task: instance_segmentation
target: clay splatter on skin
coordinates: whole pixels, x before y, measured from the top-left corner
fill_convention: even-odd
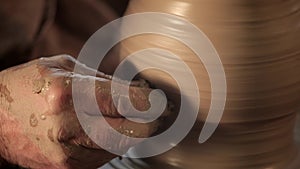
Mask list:
[[[6,85],[0,84],[0,97],[3,97],[10,103],[14,101],[12,97],[10,95],[10,91],[7,89]]]
[[[64,81],[65,87],[68,87],[71,83],[71,79],[69,78]]]
[[[42,114],[40,117],[41,120],[46,120],[46,118],[47,118],[45,114]]]
[[[44,85],[45,81],[44,79],[40,79],[38,80],[34,80],[33,83],[33,90],[32,88],[33,93],[36,93],[37,94],[41,93],[42,89]]]
[[[49,80],[45,79],[37,79],[39,80],[34,80],[33,83],[33,90],[32,88],[33,93],[38,94],[39,94],[45,91],[49,90],[49,85],[50,87],[51,83]]]
[[[29,121],[31,126],[32,127],[36,127],[38,124],[38,120],[36,116],[34,115],[36,114],[31,114]]]
[[[53,142],[54,142],[53,129],[52,128],[48,130],[47,135],[50,141]]]
[[[120,127],[117,129],[118,132],[127,136],[132,137],[136,137],[136,138],[140,137],[140,135],[136,133],[135,133],[133,129],[128,129],[122,126],[118,126]]]

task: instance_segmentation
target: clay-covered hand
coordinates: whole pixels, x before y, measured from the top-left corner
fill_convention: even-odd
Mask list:
[[[113,104],[111,93],[111,77],[96,71],[97,77],[93,77],[94,70],[88,68],[81,64],[81,73],[72,73],[76,60],[69,56],[63,55],[47,58],[43,58],[36,60],[5,70],[0,73],[0,123],[0,155],[9,162],[28,168],[55,168],[59,169],[70,168],[96,168],[100,166],[116,156],[102,149],[89,138],[83,130],[77,118],[73,102],[72,95],[72,84],[74,80],[84,85],[94,79],[96,88],[92,88],[88,87],[75,90],[73,92],[78,92],[86,102],[82,103],[80,112],[87,118],[96,119],[91,121],[91,127],[102,126],[96,131],[89,133],[97,138],[104,144],[114,143],[112,149],[116,149],[126,152],[128,148],[136,143],[126,141],[119,137],[111,134],[111,128],[103,127],[103,120],[105,120],[115,129],[121,133],[136,137],[148,137],[156,131],[158,124],[158,120],[145,124],[132,122],[120,115]],[[131,86],[129,90],[131,102],[139,110],[147,110],[150,105],[148,99],[149,93],[152,91],[147,86],[143,86],[144,82],[136,82],[136,84]],[[89,110],[90,104],[89,98],[92,92],[96,92],[96,98],[99,108],[103,115],[99,120],[97,113]],[[121,102],[120,98],[116,98]]]

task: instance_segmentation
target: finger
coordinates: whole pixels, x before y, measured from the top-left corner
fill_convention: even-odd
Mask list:
[[[68,55],[57,55],[55,56],[44,58],[40,58],[39,64],[40,62],[40,64],[49,68],[54,72],[59,73],[57,72],[63,73],[67,72],[73,74],[78,74],[90,76],[94,76],[111,80],[112,78],[113,77],[97,70],[91,68],[80,62],[74,58]],[[149,87],[149,85],[145,80],[141,79],[137,80],[135,80],[131,82],[132,87],[133,86],[144,87]],[[75,70],[75,66],[76,64],[76,68]]]
[[[149,117],[149,115],[142,114],[132,114],[132,110],[124,108],[126,106],[120,106],[122,103],[122,96],[117,96],[118,102],[118,106],[121,107],[120,111],[124,111],[121,115],[114,104],[113,104],[111,88],[111,81],[106,79],[94,78],[83,76],[78,76],[74,75],[72,81],[79,84],[78,89],[73,89],[74,94],[79,97],[76,104],[79,109],[76,109],[77,116],[92,119],[88,128],[96,128],[98,131],[91,134],[95,137],[93,138],[104,139],[99,141],[106,144],[111,142],[110,141],[115,139],[117,144],[120,140],[119,136],[114,136],[113,132],[109,132],[111,127],[105,126],[103,120],[107,121],[109,125],[120,133],[132,137],[146,138],[152,134],[157,130],[159,123],[158,119],[150,123],[138,123],[128,120],[122,116],[125,114],[125,117],[141,118],[142,119]],[[61,136],[64,140],[72,140],[74,144],[79,144],[86,147],[96,149],[100,148],[99,146],[94,144],[84,132],[79,128],[81,127],[72,125],[74,126],[66,126],[65,130]],[[141,111],[147,110],[150,105],[148,97],[152,89],[133,86],[129,88],[130,98],[135,108]],[[138,143],[121,143],[122,146],[118,147],[114,147],[115,149],[123,147],[127,147]],[[93,92],[96,92],[96,105],[93,105],[92,98]],[[96,90],[89,86],[93,81],[91,80],[96,80]],[[73,132],[75,127],[79,131]],[[125,85],[120,84],[121,89]],[[71,85],[68,88],[70,94]]]
[[[68,55],[58,55],[54,56],[45,58],[40,58],[39,60],[39,64],[50,69],[54,73],[64,73],[66,72],[73,73],[90,76],[94,76],[107,79],[111,79],[111,76],[98,71],[89,67],[82,63],[78,61],[74,58]],[[75,67],[76,65],[76,69],[74,69]]]
[[[88,149],[95,150],[104,148],[104,149],[113,151],[114,152],[124,153],[131,147],[137,144],[144,139],[135,140],[130,139],[127,137],[123,137],[126,136],[138,138],[146,138],[150,136],[158,129],[159,121],[155,121],[147,124],[133,122],[123,118],[117,118],[101,117],[95,118],[91,116],[85,115],[87,116],[81,116],[81,118],[84,118],[85,124],[83,124],[85,130],[79,125],[74,125],[74,121],[70,122],[66,121],[61,129],[58,134],[58,141],[62,143],[67,144],[74,146],[79,146]],[[74,150],[69,150],[70,154]]]
[[[151,135],[157,130],[159,122],[157,120],[151,123],[143,124],[132,122],[122,117],[112,102],[111,81],[105,78],[94,77],[77,74],[71,74],[61,69],[61,73],[55,76],[52,76],[53,74],[48,75],[37,81],[42,83],[36,83],[37,87],[36,94],[40,94],[46,97],[52,112],[64,113],[63,122],[62,126],[57,135],[57,130],[53,133],[49,132],[49,138],[52,142],[54,136],[54,143],[55,139],[64,145],[69,144],[76,147],[82,147],[91,151],[103,149],[96,144],[95,144],[82,128],[72,107],[69,103],[72,99],[73,93],[77,93],[83,99],[80,103],[81,111],[78,113],[85,114],[94,121],[90,122],[91,127],[96,129],[91,131],[91,136],[97,139],[101,143],[107,147],[115,150],[116,151],[126,152],[131,146],[136,144],[141,141],[130,141],[120,135],[123,134],[132,137],[138,137],[145,138]],[[152,89],[134,86],[130,86],[130,98],[138,110],[145,110],[150,106],[148,98]],[[102,111],[105,116],[101,119],[95,117],[95,115],[99,116],[98,110],[89,109],[94,106],[91,103],[91,97],[96,91],[96,99],[98,108]],[[125,113],[123,114],[138,118],[146,118],[142,115],[131,114],[131,110],[123,108]],[[76,89],[72,90],[72,81],[74,80],[82,86]],[[104,120],[108,122],[113,129],[122,134],[115,134],[108,126],[104,126]],[[94,79],[96,82],[96,88],[90,87]],[[120,106],[122,102],[122,97],[116,97]],[[125,90],[124,86],[120,84],[121,88]],[[73,150],[68,150],[71,155]],[[94,116],[89,116],[88,114],[92,114]]]
[[[74,76],[72,81],[73,81],[73,98],[76,103],[79,110],[86,113],[90,115],[95,115],[99,116],[101,115],[111,117],[122,117],[148,119],[158,115],[156,113],[152,114],[147,112],[151,105],[150,106],[149,96],[152,90],[152,89],[144,87],[130,86],[129,89],[129,97],[115,91],[118,91],[127,90],[126,86],[121,83],[117,85],[118,90],[112,91],[111,86],[111,81],[106,79],[98,78],[93,79],[89,77],[76,77]],[[170,111],[167,106],[163,112],[158,112],[158,113],[162,113],[162,117],[168,115]],[[93,102],[93,96],[95,96],[97,103]],[[113,103],[115,99],[116,104]],[[93,82],[95,79],[95,85]],[[160,97],[159,95],[155,97]],[[93,105],[97,104],[98,106]],[[135,109],[139,111],[135,111]]]

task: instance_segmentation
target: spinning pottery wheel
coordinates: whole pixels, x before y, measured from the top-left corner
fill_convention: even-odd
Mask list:
[[[219,54],[224,67],[227,83],[227,99],[224,114],[216,131],[210,139],[202,144],[198,143],[199,133],[206,119],[211,99],[211,86],[207,72],[203,64],[188,47],[174,39],[158,35],[140,35],[127,39],[122,43],[120,61],[131,53],[147,48],[161,48],[172,52],[180,57],[188,65],[195,75],[201,96],[199,113],[196,124],[186,138],[178,145],[168,152],[154,157],[143,159],[116,159],[103,168],[148,168],[231,169],[300,169],[300,159],[298,147],[300,143],[299,136],[299,121],[296,117],[300,102],[300,32],[300,1],[296,0],[228,0],[224,1],[212,0],[168,0],[162,1],[156,0],[148,1],[132,0],[129,5],[126,14],[132,14],[142,12],[161,12],[183,17],[195,25],[204,32],[211,41]],[[179,92],[175,81],[163,72],[151,70],[141,72],[141,76],[157,87],[163,89],[171,100],[178,106]],[[184,34],[180,30],[181,26],[178,22],[178,27],[168,27],[162,24],[160,28]],[[165,59],[162,55],[159,61],[171,67],[175,64],[176,60]],[[150,58],[143,59],[131,62],[137,67],[142,63],[152,62]],[[294,127],[297,120],[298,125]],[[179,68],[174,67],[174,71]]]

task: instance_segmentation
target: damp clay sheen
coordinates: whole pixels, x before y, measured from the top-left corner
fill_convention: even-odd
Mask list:
[[[161,155],[143,160],[153,168],[157,166],[168,168],[181,168],[198,169],[199,167],[209,169],[300,169],[300,161],[292,167],[290,165],[295,162],[299,152],[294,137],[294,125],[300,102],[300,31],[299,27],[300,17],[300,0],[294,0],[228,0],[224,1],[212,0],[153,0],[149,1],[131,0],[125,15],[143,12],[161,12],[175,15],[186,19],[204,32],[217,50],[224,67],[227,83],[227,94],[224,114],[216,131],[210,139],[202,144],[198,144],[198,137],[207,116],[211,100],[211,86],[207,72],[202,62],[189,48],[177,40],[157,34],[144,34],[128,38],[122,42],[120,52],[120,61],[129,55],[137,51],[148,48],[159,48],[167,50],[179,56],[190,68],[193,72],[199,88],[200,98],[200,108],[197,120],[192,130],[182,142],[171,150]],[[179,103],[179,91],[175,80],[162,71],[156,70],[141,71],[141,76],[159,88],[163,89],[174,103]],[[181,71],[179,67],[174,67],[176,60],[166,58],[162,55],[159,60],[154,60],[146,56],[138,60],[133,60],[132,64],[137,67],[141,64],[159,62],[179,72]],[[182,23],[173,27],[168,27],[167,24],[161,25],[161,29],[173,31],[183,37],[192,39],[194,37],[186,37],[185,33],[181,31]]]

